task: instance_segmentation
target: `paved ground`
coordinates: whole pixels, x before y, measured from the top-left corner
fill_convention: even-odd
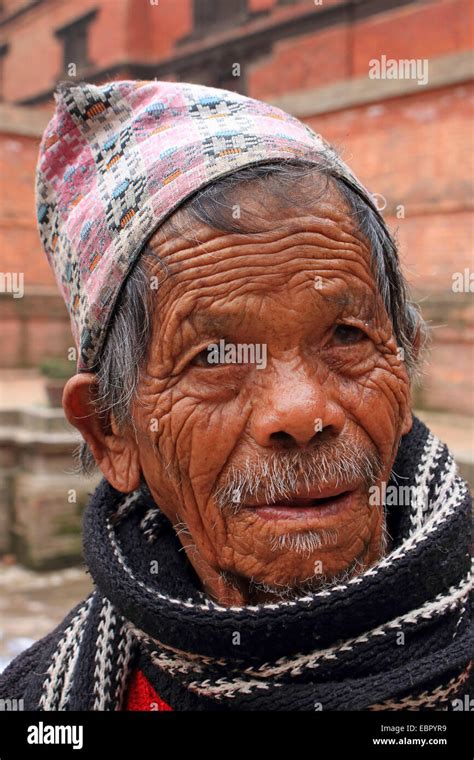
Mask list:
[[[92,589],[91,578],[80,568],[71,568],[56,572],[38,573],[16,565],[8,566],[0,562],[0,672],[5,668],[9,661],[35,641],[50,632],[75,604],[83,599]]]

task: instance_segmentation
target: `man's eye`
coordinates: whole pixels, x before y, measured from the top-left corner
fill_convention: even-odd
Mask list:
[[[350,345],[355,344],[367,339],[367,335],[360,329],[354,326],[341,324],[336,326],[333,335],[333,342],[337,345]]]
[[[208,347],[206,347],[195,356],[190,363],[192,366],[205,367],[212,367],[216,366],[216,363],[212,361],[212,353]]]

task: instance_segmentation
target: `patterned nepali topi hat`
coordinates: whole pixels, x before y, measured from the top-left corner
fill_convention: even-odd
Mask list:
[[[217,178],[249,165],[279,159],[301,158],[316,162],[327,143],[310,128],[278,108],[234,92],[193,84],[162,81],[117,81],[98,86],[84,82],[59,84],[55,93],[56,110],[42,137],[36,174],[36,200],[39,235],[69,312],[78,354],[77,371],[92,369],[99,356],[120,290],[146,242],[159,226],[185,199]],[[345,164],[336,158],[341,172],[354,184],[361,186]]]

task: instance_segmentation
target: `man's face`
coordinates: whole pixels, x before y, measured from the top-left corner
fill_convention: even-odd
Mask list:
[[[408,378],[370,269],[370,252],[334,188],[308,213],[267,207],[265,231],[257,235],[222,233],[197,224],[187,239],[156,234],[153,244],[174,275],[158,286],[151,351],[133,412],[138,435],[136,444],[142,473],[158,505],[174,524],[187,553],[206,589],[215,596],[215,578],[225,579],[245,602],[269,600],[271,590],[315,588],[324,580],[366,568],[382,556],[383,507],[369,502],[369,487],[388,479],[401,436],[411,428]],[[209,344],[234,347],[235,354],[210,352]],[[163,281],[159,265],[150,274]]]

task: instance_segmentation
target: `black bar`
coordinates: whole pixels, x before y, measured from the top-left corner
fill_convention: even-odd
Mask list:
[[[17,760],[24,757],[53,758],[94,758],[105,750],[108,758],[163,757],[174,748],[182,757],[187,748],[194,756],[200,744],[205,750],[220,754],[241,749],[244,758],[248,756],[249,746],[261,746],[268,758],[268,752],[287,747],[292,755],[309,753],[310,759],[363,757],[446,758],[461,760],[473,760],[472,713],[467,711],[451,712],[317,712],[313,713],[281,712],[125,712],[106,713],[88,712],[0,712],[0,760]],[[49,743],[50,738],[60,742],[68,739],[71,743]],[[42,744],[29,743],[42,738]]]

